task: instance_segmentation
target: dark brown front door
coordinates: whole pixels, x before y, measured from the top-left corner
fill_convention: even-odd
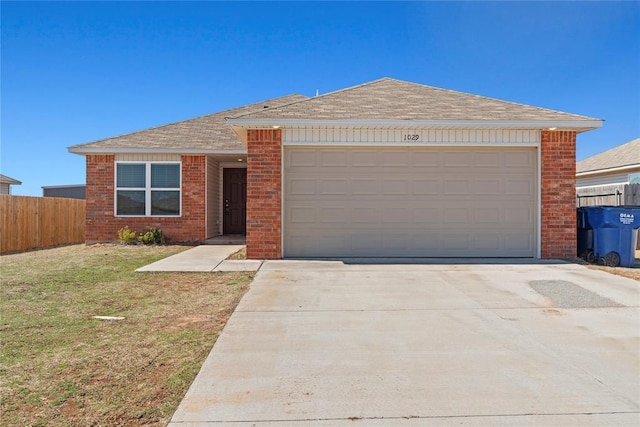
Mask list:
[[[246,169],[240,168],[232,168],[234,169],[225,168],[223,171],[223,195],[224,211],[223,234],[246,234]]]

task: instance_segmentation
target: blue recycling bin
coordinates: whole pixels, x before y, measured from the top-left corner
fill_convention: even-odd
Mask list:
[[[594,247],[593,228],[589,225],[588,218],[588,211],[586,207],[581,207],[577,209],[577,256],[578,256],[586,261],[591,263],[595,262]]]
[[[601,265],[633,267],[634,265],[637,234],[636,230],[640,227],[640,207],[614,206],[595,206],[593,207],[585,207],[587,224],[593,229],[593,247],[595,258]]]

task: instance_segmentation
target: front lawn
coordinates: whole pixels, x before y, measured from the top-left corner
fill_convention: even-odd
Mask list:
[[[10,255],[0,256],[0,335],[1,341],[0,360],[1,426],[119,426],[166,425],[253,277],[253,273],[135,273],[134,269],[188,248],[176,246],[162,246],[76,245],[67,247]],[[125,317],[121,320],[100,320],[92,316]]]

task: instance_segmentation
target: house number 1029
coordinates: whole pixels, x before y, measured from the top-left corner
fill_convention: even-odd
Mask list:
[[[407,134],[403,135],[403,141],[415,141],[419,140],[419,134]]]

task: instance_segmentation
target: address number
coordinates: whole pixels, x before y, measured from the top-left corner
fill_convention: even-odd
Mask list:
[[[403,136],[403,140],[406,141],[415,141],[419,140],[419,134],[406,134]]]

